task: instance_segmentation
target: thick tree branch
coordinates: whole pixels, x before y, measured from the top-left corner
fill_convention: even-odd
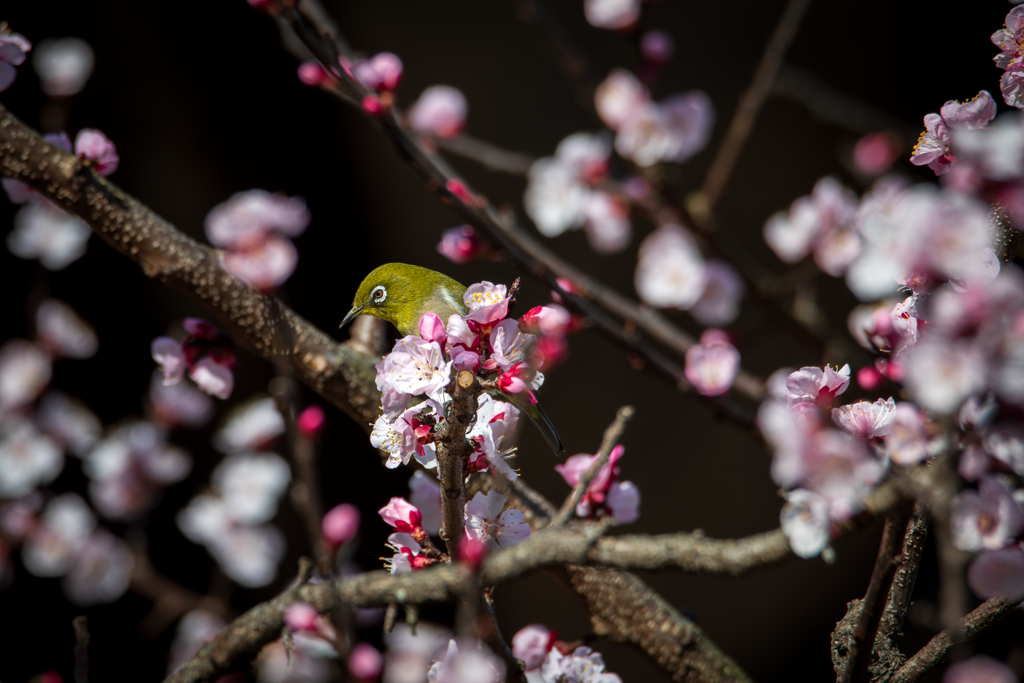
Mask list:
[[[973,640],[1020,606],[1020,600],[1010,600],[1001,596],[996,596],[989,599],[960,620],[956,628],[946,629],[934,637],[899,669],[890,683],[915,683],[941,663],[950,649],[955,645]]]
[[[219,251],[197,243],[106,179],[99,177],[74,156],[54,147],[0,105],[0,175],[24,181],[61,207],[82,218],[106,242],[138,264],[147,276],[183,292],[208,309],[230,332],[235,342],[255,355],[271,361],[285,360],[299,379],[363,425],[376,417],[379,395],[375,388],[373,367],[378,359],[371,354],[334,341],[275,298],[263,294],[224,270]]]
[[[481,390],[475,375],[467,369],[459,372],[449,389],[452,397],[445,420],[441,427],[436,447],[441,489],[442,523],[440,537],[445,541],[450,559],[454,561],[457,556],[457,546],[463,534],[466,498],[465,479],[465,465],[474,448],[466,439],[466,434],[476,414],[478,396]]]

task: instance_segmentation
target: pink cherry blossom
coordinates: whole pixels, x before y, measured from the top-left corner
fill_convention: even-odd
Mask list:
[[[855,144],[852,155],[852,160],[855,168],[865,175],[874,177],[880,175],[889,169],[895,161],[899,151],[899,142],[894,135],[888,132],[866,134]]]
[[[431,342],[435,342],[442,348],[446,345],[447,335],[445,326],[438,315],[432,312],[428,312],[422,316],[418,324],[418,330],[421,338],[426,341]]]
[[[81,129],[77,135],[74,148],[76,156],[90,161],[95,172],[102,176],[108,176],[117,170],[119,159],[115,146],[101,131],[93,129]]]
[[[409,481],[410,493],[409,502],[421,512],[421,525],[428,534],[436,536],[439,532],[442,524],[440,496],[440,486],[436,478],[429,476],[422,470],[417,470]]]
[[[468,108],[467,100],[461,91],[448,85],[436,85],[426,88],[408,112],[408,121],[411,128],[419,133],[443,139],[455,137],[461,133],[465,125]]]
[[[536,340],[535,336],[521,331],[518,321],[511,319],[505,319],[495,325],[490,334],[489,341],[492,351],[491,357],[488,362],[492,362],[503,371],[507,372],[515,365],[526,360],[531,349]]]
[[[383,657],[377,649],[368,643],[360,642],[353,647],[348,658],[348,669],[352,676],[358,681],[375,681],[380,676],[384,662]]]
[[[386,506],[378,511],[383,520],[399,532],[413,534],[422,531],[420,511],[404,499],[399,497],[393,497]]]
[[[764,225],[764,236],[766,241],[780,259],[791,264],[801,260],[812,252],[819,267],[834,276],[841,276],[849,265],[860,253],[861,244],[859,236],[852,228],[857,205],[856,196],[832,177],[826,177],[817,181],[810,197],[802,197],[793,202],[788,212],[774,214]]]
[[[930,335],[917,344],[905,360],[906,372],[905,383],[912,397],[924,408],[940,413],[951,413],[957,410],[964,399],[985,387],[985,360],[981,350],[968,342],[950,341],[939,335]]]
[[[105,529],[99,528],[92,533],[77,551],[71,569],[62,582],[62,588],[65,594],[75,605],[88,606],[111,603],[119,599],[129,588],[134,560],[132,552],[125,542]]]
[[[807,472],[804,478],[805,487],[823,496],[829,503],[829,518],[836,520],[846,520],[862,508],[863,500],[875,485],[880,482],[885,473],[885,466],[874,458],[865,446],[864,442],[834,430],[822,430],[817,433],[805,455]]]
[[[950,513],[950,521],[954,546],[965,551],[976,551],[982,549],[997,550],[1006,546],[1020,533],[1024,524],[1024,515],[1019,504],[1015,501],[1010,490],[1002,481],[992,478],[982,478],[977,491],[967,490],[960,492],[953,500]]]
[[[217,488],[233,519],[250,524],[259,524],[269,521],[276,515],[279,497],[284,494],[291,480],[290,467],[281,457],[273,453],[229,454],[212,472],[211,481]]]
[[[910,402],[898,402],[895,407],[895,413],[890,426],[890,433],[884,437],[885,446],[892,460],[898,465],[909,466],[922,462],[929,457],[931,448],[925,426],[925,420],[919,408]]]
[[[302,411],[296,419],[296,427],[300,434],[308,438],[313,438],[319,435],[325,424],[325,414],[322,408],[317,405],[310,405]]]
[[[444,659],[432,664],[427,675],[427,683],[498,683],[505,680],[506,664],[485,646],[480,646],[471,639],[459,639],[459,644],[453,639],[448,644]]]
[[[35,576],[44,577],[64,576],[72,568],[75,556],[96,527],[97,520],[83,499],[74,493],[65,493],[54,498],[49,502],[30,536],[26,539],[22,549],[22,560],[27,570]]]
[[[214,433],[212,441],[215,448],[220,452],[227,453],[253,451],[269,446],[274,439],[285,432],[284,420],[271,397],[257,397],[232,411],[222,427]]]
[[[672,145],[665,160],[683,163],[705,148],[709,140],[715,116],[714,108],[708,95],[702,91],[694,90],[666,98],[659,106],[665,121]]]
[[[188,366],[185,356],[182,350],[181,343],[169,337],[157,337],[151,344],[151,355],[160,367],[165,385],[175,385],[183,378]]]
[[[459,563],[465,565],[474,573],[478,572],[484,560],[489,552],[488,544],[481,540],[472,538],[468,535],[464,535],[459,540],[456,553]]]
[[[826,366],[822,369],[806,366],[791,374],[786,380],[787,394],[787,403],[791,407],[803,402],[815,404],[823,408],[830,408],[835,397],[845,392],[848,387],[850,379],[850,369],[848,363],[836,371],[830,366]]]
[[[466,534],[471,540],[483,542],[491,549],[507,547],[523,542],[529,538],[531,531],[529,524],[525,523],[523,512],[513,508],[502,511],[505,505],[505,497],[496,491],[492,490],[486,493],[478,492],[465,506],[465,520]]]
[[[478,398],[478,409],[474,426],[467,434],[467,439],[476,443],[476,452],[470,459],[470,470],[480,470],[490,468],[494,474],[503,476],[513,482],[518,476],[515,470],[505,461],[505,457],[513,455],[514,449],[510,451],[503,448],[503,442],[511,437],[518,423],[519,411],[513,404],[495,400],[485,393]]]
[[[97,416],[90,410],[86,404],[59,391],[50,391],[43,396],[35,416],[36,423],[45,434],[74,454],[84,456],[93,446],[102,434],[102,425]]]
[[[1020,476],[1024,476],[1024,433],[1018,428],[994,429],[985,435],[984,442],[985,452],[1009,468]]]
[[[1014,600],[1024,599],[1024,550],[1019,545],[997,550],[987,550],[980,553],[974,558],[968,568],[967,579],[969,585],[976,595],[984,599],[1000,594]]]
[[[560,336],[569,333],[572,322],[572,316],[563,306],[556,304],[535,307],[519,318],[519,326],[521,330],[534,334]]]
[[[10,339],[0,346],[0,415],[34,401],[42,392],[50,381],[52,374],[52,358],[37,345],[22,339]]]
[[[436,466],[435,446],[431,434],[431,425],[435,423],[440,412],[440,406],[431,399],[407,409],[390,422],[384,414],[378,418],[373,427],[370,441],[373,446],[389,453],[389,458],[385,465],[389,468],[395,468],[401,463],[408,464],[411,458],[415,457],[420,464],[429,469]]]
[[[393,351],[384,358],[381,369],[385,383],[400,393],[415,395],[432,395],[447,386],[451,379],[452,362],[445,360],[441,345],[434,341],[427,341],[414,334],[396,341]]]
[[[9,88],[15,79],[17,71],[14,67],[24,63],[26,53],[32,49],[31,43],[20,34],[9,32],[5,29],[0,35],[0,92],[4,91]]]
[[[731,323],[738,317],[742,298],[745,291],[745,286],[739,274],[727,263],[717,260],[708,260],[705,265],[705,277],[704,288],[698,300],[689,310],[691,315],[700,323],[711,326]]]
[[[422,546],[415,540],[411,534],[403,532],[390,534],[387,544],[395,553],[392,558],[385,559],[385,566],[392,575],[406,574],[429,566],[430,561],[422,553]]]
[[[488,253],[490,249],[486,242],[478,235],[473,227],[469,225],[464,225],[446,230],[442,234],[442,238],[437,247],[437,251],[454,263],[461,264],[469,262]]]
[[[688,349],[686,354],[685,375],[700,394],[707,396],[715,396],[727,393],[739,371],[740,353],[729,341],[727,336],[719,330],[709,329],[703,333],[699,344],[695,344]]]
[[[635,275],[635,285],[640,298],[650,306],[689,309],[700,299],[704,289],[706,265],[692,237],[681,226],[670,224],[661,226],[645,238],[639,249],[639,261]]]
[[[524,671],[529,672],[539,669],[551,648],[557,633],[550,630],[541,624],[531,624],[519,630],[512,638],[512,650],[515,657],[524,661]]]
[[[952,664],[943,675],[942,683],[1018,683],[1018,678],[1012,669],[1005,664],[985,655],[976,655],[970,659]]]
[[[317,60],[309,60],[301,63],[297,69],[297,74],[300,81],[305,85],[313,87],[328,87],[332,84],[333,79]]]
[[[608,29],[625,29],[636,23],[639,18],[641,9],[641,0],[584,0],[584,13],[587,21],[594,27]]]
[[[209,356],[204,356],[196,362],[190,370],[189,375],[196,385],[206,393],[224,400],[230,397],[233,387],[234,378],[231,369],[219,363]]]
[[[474,323],[480,328],[489,328],[507,315],[509,300],[506,294],[508,289],[503,285],[495,285],[486,281],[470,285],[463,296],[463,300],[470,312],[465,318],[466,322]]]
[[[287,238],[277,235],[268,235],[264,242],[228,250],[224,254],[224,264],[228,271],[261,291],[269,291],[283,284],[295,270],[298,260],[298,253],[293,243]]]
[[[621,470],[616,464],[624,454],[625,447],[620,444],[611,451],[608,460],[591,481],[586,492],[577,505],[576,512],[580,517],[589,517],[595,510],[596,506],[605,504],[608,492],[612,488]],[[569,486],[576,487],[583,475],[587,473],[598,457],[597,455],[577,454],[566,459],[564,463],[555,466],[555,470],[560,474]],[[626,491],[621,493],[630,493]]]
[[[550,650],[542,665],[541,674],[545,681],[563,681],[567,683],[622,683],[622,679],[616,674],[606,673],[602,655],[587,647],[578,647],[569,655],[563,655],[556,647]]]
[[[615,140],[615,149],[620,156],[632,160],[642,167],[649,167],[661,161],[671,159],[680,143],[670,126],[670,121],[665,110],[656,103],[647,101],[633,116],[622,123],[617,132]]]
[[[786,494],[786,501],[780,513],[780,523],[794,553],[798,556],[804,558],[816,557],[829,546],[831,525],[829,517],[829,502],[817,493],[803,489],[796,489]]]
[[[80,93],[93,71],[94,63],[94,53],[90,45],[80,38],[70,37],[59,39],[44,39],[35,48],[32,62],[35,70],[40,79],[41,87],[45,94],[56,97],[67,97]]]
[[[332,547],[337,547],[356,536],[359,530],[360,520],[359,510],[354,506],[346,503],[335,506],[324,517],[321,525],[322,535],[325,541]]]
[[[640,41],[640,52],[643,59],[648,63],[654,66],[662,66],[670,60],[675,52],[675,43],[671,35],[664,30],[654,29],[644,33]]]
[[[610,129],[617,130],[628,121],[636,117],[640,111],[650,100],[650,95],[646,87],[631,73],[623,69],[615,69],[609,75],[595,90],[595,107],[599,116]]]
[[[1021,108],[1020,98],[1022,89],[1022,54],[1024,54],[1024,11],[1019,7],[1015,7],[1006,15],[1004,28],[995,32],[991,37],[992,41],[1002,52],[993,59],[997,66],[1005,70],[1000,82],[1001,88],[1005,103],[1010,106]]]
[[[89,227],[83,220],[64,211],[49,201],[39,201],[26,204],[15,214],[14,229],[7,234],[6,241],[7,247],[14,255],[24,259],[38,259],[45,268],[54,271],[60,271],[84,255],[88,240],[92,233]]]
[[[639,507],[641,499],[638,487],[631,481],[614,482],[608,490],[606,494],[605,504],[611,515],[619,525],[633,523],[639,518]]]
[[[315,632],[318,630],[317,621],[320,613],[310,603],[297,602],[290,605],[284,610],[283,617],[283,621],[288,628],[294,631],[308,631]]]
[[[583,204],[584,228],[591,246],[596,253],[607,254],[620,252],[628,246],[632,236],[632,225],[629,219],[629,204],[611,194],[599,192],[592,192]]]
[[[401,59],[393,53],[383,52],[376,55],[369,59],[356,62],[352,68],[353,75],[369,89],[379,92],[390,92],[396,89],[403,75],[403,65]]]
[[[947,125],[939,114],[930,113],[924,117],[925,130],[920,136],[913,149],[913,153],[910,160],[913,165],[927,165],[938,175],[947,174],[956,160],[950,149],[950,143],[951,139]]]
[[[896,417],[896,404],[891,397],[887,399],[878,399],[873,403],[862,401],[832,409],[832,421],[847,433],[864,438],[882,437],[890,434],[893,429],[893,424]]]

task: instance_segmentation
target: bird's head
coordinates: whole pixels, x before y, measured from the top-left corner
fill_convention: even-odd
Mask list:
[[[422,303],[430,296],[437,284],[436,278],[444,278],[440,274],[426,268],[398,263],[389,263],[381,266],[372,271],[361,283],[355,295],[351,309],[342,321],[342,327],[361,314],[371,315],[384,320],[403,330],[402,323],[419,309]]]

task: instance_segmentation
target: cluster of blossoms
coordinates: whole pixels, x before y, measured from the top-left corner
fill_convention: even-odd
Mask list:
[[[604,671],[605,665],[601,654],[589,648],[557,640],[557,631],[551,631],[541,624],[533,624],[525,627],[514,635],[512,641],[513,655],[524,662],[524,668],[529,683],[621,683],[622,679],[618,675]]]
[[[640,494],[638,488],[630,481],[617,481],[621,471],[617,463],[624,454],[625,447],[617,444],[610,454],[607,463],[601,467],[591,481],[576,507],[576,514],[583,518],[611,516],[617,524],[627,524],[636,521],[639,517]],[[556,471],[560,474],[568,485],[575,488],[597,460],[599,455],[577,454],[566,459],[564,463],[555,466]]]
[[[434,441],[437,426],[444,418],[443,407],[450,399],[446,391],[454,372],[468,370],[479,374],[484,381],[491,381],[496,389],[528,405],[537,402],[533,393],[543,382],[543,375],[535,369],[535,362],[531,354],[536,338],[521,331],[519,321],[507,318],[510,301],[505,286],[482,282],[469,287],[463,298],[470,312],[464,316],[454,315],[444,324],[435,313],[426,313],[419,322],[419,335],[407,336],[397,341],[393,350],[377,366],[377,387],[382,393],[382,414],[375,423],[371,436],[371,444],[390,453],[386,466],[393,468],[414,458],[428,469],[436,466]],[[469,464],[469,471],[493,470],[514,481],[517,475],[505,461],[502,443],[514,430],[520,411],[510,403],[496,400],[486,393],[480,396],[476,421],[467,436],[477,445]],[[414,397],[424,397],[415,404]]]
[[[997,31],[991,36],[991,41],[1001,50],[1000,54],[993,58],[997,66],[1005,71],[1000,81],[1000,87],[1006,104],[1018,108],[1024,108],[1021,102],[1021,91],[1024,86],[1024,8],[1015,7],[1005,17],[1004,28]]]
[[[988,92],[983,90],[969,102],[961,104],[953,100],[946,102],[940,110],[939,114],[931,113],[924,117],[925,129],[914,148],[913,154],[910,160],[913,165],[926,165],[938,175],[948,173],[957,159],[951,147],[954,142],[950,134],[957,135],[956,143],[961,142],[957,131],[972,131],[984,129],[996,115],[996,104]]]
[[[635,287],[642,301],[653,307],[687,310],[699,322],[706,325],[725,325],[735,320],[739,314],[741,300],[745,290],[741,277],[731,266],[721,261],[704,259],[692,235],[684,227],[668,223],[660,226],[644,239],[640,246],[638,264],[635,274]]]
[[[234,194],[228,201],[213,208],[206,217],[205,230],[210,243],[223,249],[224,266],[228,271],[262,291],[272,291],[285,282],[297,267],[298,253],[291,239],[302,234],[310,223],[310,214],[302,197],[287,197],[255,189]]]
[[[194,542],[205,546],[227,576],[244,586],[257,587],[269,584],[276,576],[277,566],[285,553],[285,538],[279,529],[269,523],[276,514],[278,501],[290,482],[290,468],[281,457],[267,450],[284,431],[284,422],[271,397],[254,400],[235,411],[213,438],[214,448],[227,454],[211,475],[212,490],[195,497],[177,514],[177,523],[184,535]]]
[[[15,229],[7,234],[6,242],[9,250],[16,256],[26,259],[38,259],[43,266],[50,270],[61,270],[84,255],[91,231],[85,222],[65,211],[23,182],[4,177],[0,182],[7,196],[12,203],[25,205],[15,214]],[[96,173],[102,176],[110,175],[117,169],[119,158],[113,143],[98,130],[82,129],[76,137],[74,145],[65,133],[44,135],[49,143],[68,153],[72,153],[87,162]]]
[[[227,335],[204,320],[196,318],[185,318],[182,325],[186,333],[185,338],[180,342],[170,337],[158,337],[151,343],[151,354],[162,370],[164,385],[173,386],[180,383],[186,372],[196,385],[206,393],[226,400],[233,390],[234,380],[232,369],[237,364],[233,345]]]

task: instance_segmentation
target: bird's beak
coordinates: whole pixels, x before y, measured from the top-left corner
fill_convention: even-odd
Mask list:
[[[361,314],[364,308],[363,306],[354,306],[348,313],[344,318],[340,325],[339,324],[339,329],[343,327],[353,320],[356,317]]]

